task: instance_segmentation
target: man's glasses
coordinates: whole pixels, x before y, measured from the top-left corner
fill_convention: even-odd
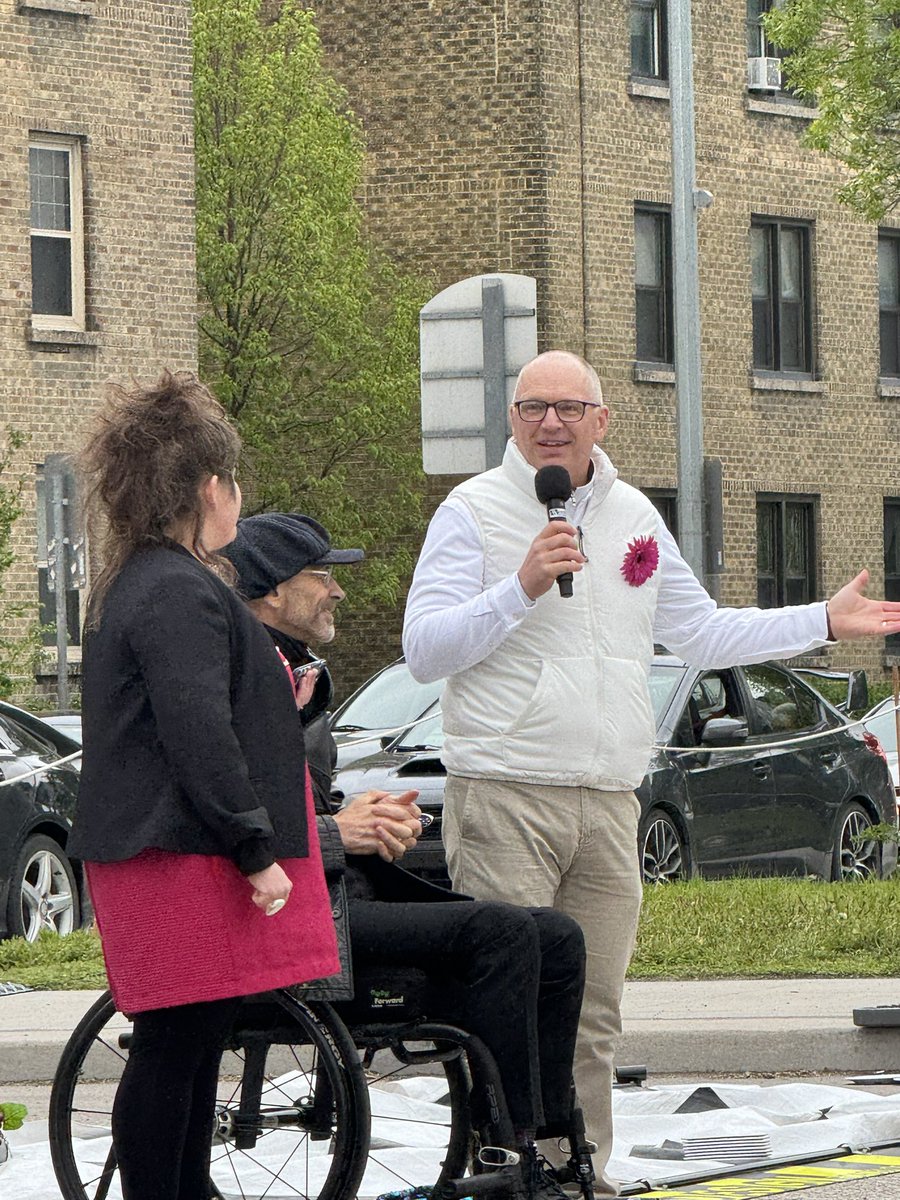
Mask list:
[[[555,402],[534,399],[517,401],[513,405],[522,420],[529,423],[539,423],[544,419],[549,408],[553,408],[558,418],[565,423],[577,423],[581,421],[587,407],[603,407],[596,403],[568,399]]]
[[[321,579],[325,586],[329,586],[334,578],[332,569],[306,569],[301,573],[305,576],[315,576]]]

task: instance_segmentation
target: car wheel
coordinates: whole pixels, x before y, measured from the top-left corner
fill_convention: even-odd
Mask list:
[[[642,876],[644,883],[658,883],[673,882],[687,877],[687,848],[685,839],[671,817],[660,808],[655,808],[647,814],[640,826],[639,849]]]
[[[10,935],[24,937],[27,941],[35,941],[44,929],[63,935],[67,934],[77,927],[79,919],[79,906],[77,885],[72,868],[64,852],[56,842],[44,835],[35,835],[26,841],[17,859],[11,876],[7,918],[7,927]]]
[[[879,878],[881,873],[881,851],[879,843],[873,838],[865,838],[865,831],[873,827],[873,819],[860,803],[852,803],[842,810],[838,821],[832,863],[832,880],[837,881],[847,881],[860,879]]]

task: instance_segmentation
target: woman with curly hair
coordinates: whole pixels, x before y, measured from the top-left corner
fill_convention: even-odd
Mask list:
[[[81,457],[90,495],[105,521],[104,564],[89,597],[83,656],[83,770],[70,851],[84,860],[113,994],[119,1008],[135,1017],[132,1046],[113,1109],[113,1135],[125,1200],[199,1200],[206,1198],[218,1062],[241,996],[337,972],[335,939],[311,809],[302,736],[290,680],[263,629],[230,587],[229,565],[216,553],[234,538],[242,498],[235,476],[240,444],[219,403],[194,376],[165,373],[153,387],[116,388]]]

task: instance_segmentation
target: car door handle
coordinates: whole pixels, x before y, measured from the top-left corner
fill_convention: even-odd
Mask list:
[[[838,752],[834,751],[824,751],[820,753],[820,760],[827,764],[833,764],[839,761],[840,756]]]
[[[758,763],[753,765],[752,770],[753,774],[760,778],[768,778],[771,774],[771,767],[766,763]]]

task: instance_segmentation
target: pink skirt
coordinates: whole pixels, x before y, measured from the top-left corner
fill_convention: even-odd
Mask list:
[[[270,918],[252,902],[252,887],[231,861],[222,857],[175,853],[152,849],[124,862],[86,864],[90,891],[100,933],[110,988],[119,1011],[129,1013],[254,993],[333,975],[339,971],[336,938],[320,854],[311,794],[307,786],[307,810],[309,818],[309,857],[279,861],[294,885],[286,907]]]

